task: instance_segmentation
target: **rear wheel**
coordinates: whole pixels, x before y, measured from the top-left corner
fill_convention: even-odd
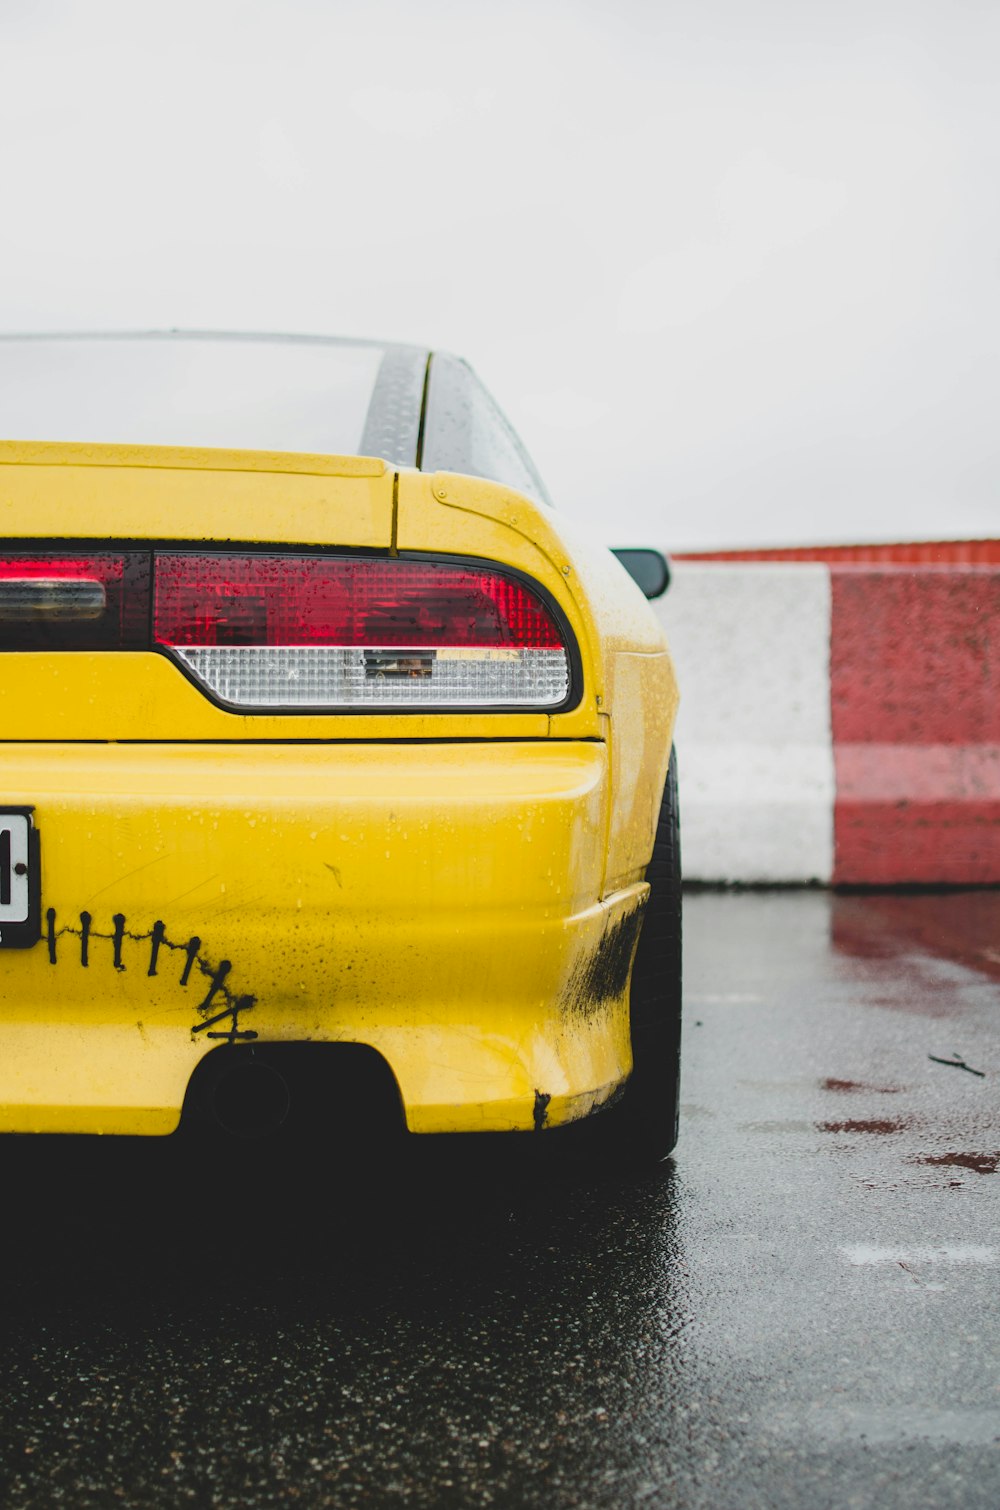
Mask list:
[[[656,1162],[668,1157],[677,1142],[680,1068],[682,952],[682,893],[676,757],[672,750],[650,863],[646,875],[650,891],[633,967],[630,996],[630,1029],[634,1066],[619,1103],[608,1112],[608,1133],[623,1146],[622,1152],[640,1162]]]

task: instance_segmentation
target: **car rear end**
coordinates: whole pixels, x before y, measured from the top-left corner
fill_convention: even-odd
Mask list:
[[[545,509],[495,484],[356,457],[74,444],[8,443],[0,454],[0,1130],[159,1134],[176,1128],[194,1072],[209,1055],[249,1055],[275,1044],[364,1044],[389,1066],[411,1131],[531,1129],[579,1118],[612,1096],[630,1070],[627,991],[675,703],[671,663],[639,593],[621,592],[620,569],[604,552],[569,543]]]

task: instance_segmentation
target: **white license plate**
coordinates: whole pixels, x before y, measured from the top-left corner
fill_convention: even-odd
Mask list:
[[[36,942],[39,935],[39,905],[38,836],[31,819],[31,810],[23,808],[0,809],[0,947],[26,947]]]

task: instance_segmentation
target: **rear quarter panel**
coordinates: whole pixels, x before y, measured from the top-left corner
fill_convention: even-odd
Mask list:
[[[606,836],[605,895],[638,879],[650,858],[673,735],[679,697],[675,671],[661,627],[647,600],[614,556],[583,527],[496,484],[457,475],[402,472],[398,490],[397,540],[400,549],[446,549],[457,531],[456,517],[466,516],[465,535],[478,541],[475,552],[517,565],[543,583],[564,608],[578,638],[583,666],[584,694],[577,708],[550,716],[549,723],[552,737],[605,739],[610,747],[610,787]]]

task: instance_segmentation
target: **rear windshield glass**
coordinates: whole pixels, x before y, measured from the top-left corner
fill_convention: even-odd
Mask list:
[[[22,440],[219,447],[357,455],[384,347],[335,342],[183,337],[31,338],[0,337],[0,438]]]

